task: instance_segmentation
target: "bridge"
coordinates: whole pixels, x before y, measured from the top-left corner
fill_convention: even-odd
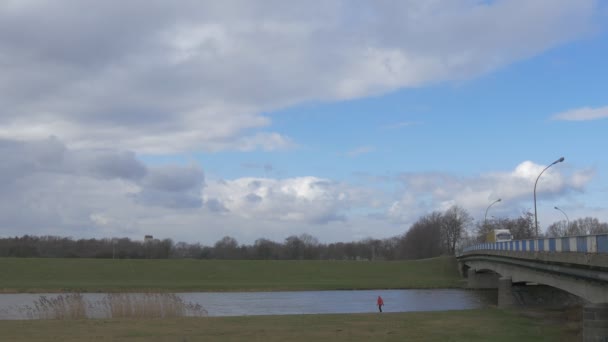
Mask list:
[[[467,286],[474,289],[487,288],[498,288],[498,307],[507,308],[520,304],[521,288],[535,289],[537,294],[548,293],[554,289],[558,289],[572,295],[584,304],[583,311],[583,332],[585,341],[608,341],[608,234],[600,235],[534,239],[479,244],[465,248],[458,257],[460,273],[467,278]],[[554,301],[567,301],[566,297],[554,296]]]

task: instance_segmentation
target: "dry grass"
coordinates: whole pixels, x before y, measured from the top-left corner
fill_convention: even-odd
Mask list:
[[[104,318],[121,318],[148,319],[161,318],[198,317],[207,316],[207,311],[199,304],[186,303],[177,295],[170,293],[156,293],[134,294],[115,293],[109,294],[98,303],[88,303],[80,293],[62,295],[52,298],[41,296],[34,302],[33,306],[25,306],[21,310],[28,319],[55,320],[70,320],[91,318],[87,315],[87,307],[101,306],[101,310],[105,313]]]
[[[67,294],[65,295],[60,295],[55,298],[49,298],[45,296],[40,296],[40,298],[34,302],[33,306],[25,306],[24,309],[26,316],[31,319],[82,319],[86,318],[86,303],[81,294]]]
[[[169,293],[155,293],[135,294],[113,293],[107,295],[103,302],[109,314],[108,318],[173,318],[189,316],[207,316],[207,311],[199,304],[185,303],[179,296]]]

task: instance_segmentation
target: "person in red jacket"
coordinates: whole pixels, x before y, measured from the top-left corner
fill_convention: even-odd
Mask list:
[[[382,312],[382,307],[384,304],[383,300],[381,296],[378,296],[377,300],[377,304],[378,306],[379,312]]]

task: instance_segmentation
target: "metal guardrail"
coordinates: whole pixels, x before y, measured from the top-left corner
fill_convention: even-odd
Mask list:
[[[519,240],[491,243],[484,243],[464,248],[463,253],[480,250],[513,251],[538,252],[565,252],[588,253],[608,253],[608,234],[594,235],[566,237],[534,239]]]

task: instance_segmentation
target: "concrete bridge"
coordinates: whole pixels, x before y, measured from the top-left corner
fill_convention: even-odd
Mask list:
[[[563,304],[572,299],[554,294],[563,291],[576,297],[584,304],[583,313],[584,341],[608,341],[608,235],[598,235],[536,239],[481,244],[465,248],[458,257],[460,274],[467,277],[468,288],[498,288],[498,306],[505,308],[520,304],[521,294],[529,289],[541,297],[553,292],[547,301],[556,304]],[[562,291],[552,291],[557,288]]]

